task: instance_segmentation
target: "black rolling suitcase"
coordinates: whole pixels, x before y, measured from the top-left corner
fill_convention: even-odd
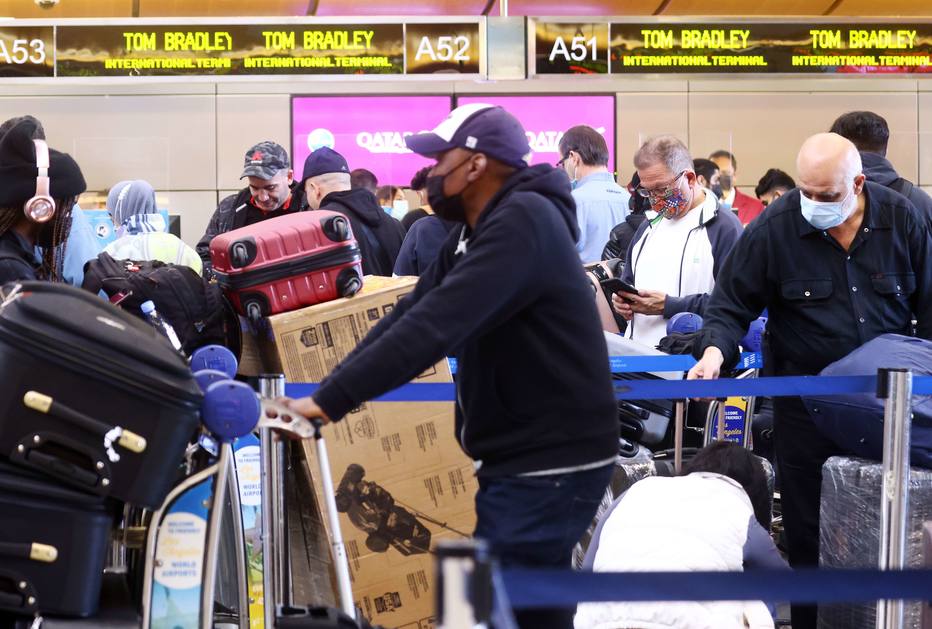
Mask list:
[[[0,370],[4,384],[0,391],[0,454],[18,465],[27,466],[87,492],[110,496],[148,508],[158,508],[173,484],[187,444],[197,428],[202,395],[185,362],[157,330],[94,295],[73,287],[37,282],[4,285],[0,317]]]
[[[88,616],[96,613],[101,589],[101,582],[113,516],[105,505],[105,499],[64,487],[56,481],[5,463],[0,463],[0,609],[16,614],[33,615],[37,612],[70,616]]]

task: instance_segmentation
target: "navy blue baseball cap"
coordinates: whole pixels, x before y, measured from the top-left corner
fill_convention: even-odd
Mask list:
[[[527,167],[531,151],[524,128],[516,118],[499,106],[477,103],[458,107],[432,131],[409,136],[405,139],[407,147],[415,153],[431,158],[441,153],[454,148],[462,148],[482,153],[507,165],[517,168]]]
[[[329,147],[321,147],[310,154],[305,160],[303,170],[303,180],[325,174],[332,173],[345,173],[349,174],[348,164],[343,156]]]

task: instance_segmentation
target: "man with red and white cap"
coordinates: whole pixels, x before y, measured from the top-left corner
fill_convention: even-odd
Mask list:
[[[504,566],[569,568],[573,548],[592,520],[608,482],[618,446],[619,431],[606,347],[592,293],[575,249],[578,227],[568,176],[548,165],[527,166],[529,147],[522,125],[501,107],[473,104],[456,109],[434,131],[407,137],[410,150],[437,160],[426,182],[430,205],[438,217],[463,224],[445,240],[436,262],[422,274],[416,287],[360,344],[311,397],[288,401],[295,412],[335,422],[364,402],[404,384],[447,355],[458,358],[456,434],[464,451],[475,460],[479,482],[476,537],[486,539]],[[572,628],[573,610],[527,610],[517,615],[522,629]]]

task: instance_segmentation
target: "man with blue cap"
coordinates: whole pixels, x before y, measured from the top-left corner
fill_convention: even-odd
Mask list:
[[[342,213],[349,219],[352,231],[360,250],[364,275],[391,276],[405,233],[404,228],[398,220],[390,216],[380,207],[374,194],[366,188],[353,188],[350,170],[344,156],[329,147],[320,147],[307,157],[304,164],[302,185],[310,210],[320,209]]]
[[[455,110],[431,132],[407,137],[410,150],[437,160],[426,182],[431,207],[440,218],[463,224],[449,234],[435,262],[421,275],[417,285],[310,397],[288,401],[294,412],[335,422],[361,404],[407,382],[447,355],[458,358],[456,435],[464,451],[474,459],[479,480],[476,536],[485,539],[504,566],[569,569],[573,547],[589,525],[607,486],[618,447],[619,428],[606,347],[591,290],[574,247],[579,229],[567,175],[548,165],[527,166],[529,147],[523,127],[501,107],[473,103]],[[573,609],[519,611],[517,620],[523,629],[571,628]]]

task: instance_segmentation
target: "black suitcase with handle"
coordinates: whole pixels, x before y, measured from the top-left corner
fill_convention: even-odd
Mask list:
[[[31,615],[37,613],[84,617],[94,614],[97,609],[113,514],[107,505],[106,499],[65,487],[56,481],[0,461],[0,609],[16,614]]]
[[[158,508],[175,480],[186,447],[197,427],[202,394],[183,358],[174,351],[167,339],[151,326],[87,292],[68,286],[38,282],[25,282],[3,286],[0,315],[0,454],[15,464],[28,467],[87,492],[112,497],[148,508]]]

